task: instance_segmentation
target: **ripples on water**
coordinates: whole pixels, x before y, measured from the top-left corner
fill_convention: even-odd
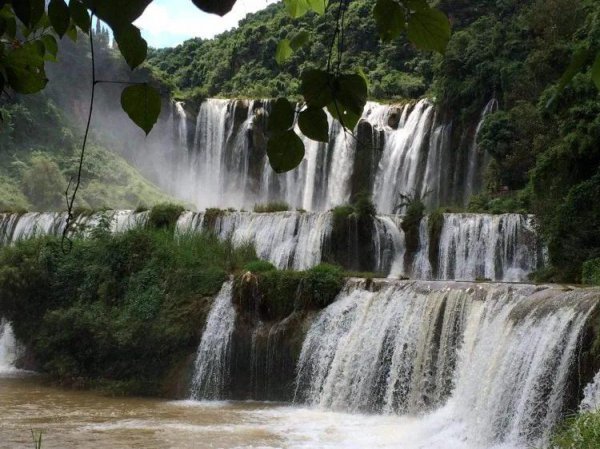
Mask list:
[[[274,403],[248,402],[226,402],[164,401],[152,399],[105,397],[95,393],[57,389],[41,385],[38,377],[0,378],[0,449],[31,448],[31,429],[43,431],[43,449],[93,448],[98,449],[206,449],[210,448],[233,449],[269,449],[273,448],[304,449],[491,449],[474,447],[463,441],[465,429],[459,420],[453,419],[453,411],[450,405],[424,417],[401,417],[390,415],[368,415],[337,413],[317,409],[299,408]],[[499,446],[493,449],[509,449],[509,446]]]

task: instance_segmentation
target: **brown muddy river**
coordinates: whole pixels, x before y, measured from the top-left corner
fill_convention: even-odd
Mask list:
[[[526,449],[522,446],[478,444],[469,437],[469,428],[457,418],[451,407],[445,407],[429,415],[418,417],[349,414],[273,403],[249,402],[209,402],[177,401],[137,398],[107,397],[94,392],[69,390],[51,387],[42,384],[39,377],[14,374],[0,377],[0,449],[33,449],[31,430],[43,432],[43,449],[283,449]]]

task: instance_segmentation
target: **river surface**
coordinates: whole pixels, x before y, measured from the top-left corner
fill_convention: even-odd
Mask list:
[[[269,449],[273,448],[300,449],[466,449],[490,447],[469,443],[464,437],[465,427],[442,410],[422,418],[375,415],[346,414],[274,403],[248,402],[222,402],[169,401],[156,399],[109,397],[93,392],[61,389],[44,385],[37,376],[0,376],[0,449],[33,448],[31,430],[43,432],[43,449],[172,449],[199,449],[212,448]],[[512,446],[494,446],[503,449]]]

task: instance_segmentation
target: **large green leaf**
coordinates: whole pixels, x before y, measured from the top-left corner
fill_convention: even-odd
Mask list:
[[[45,13],[45,8],[46,4],[45,0],[30,0],[31,4],[31,25],[32,27],[39,23]]]
[[[310,8],[311,9],[315,12],[320,15],[324,14],[328,1],[329,0],[307,0],[307,2]]]
[[[78,0],[70,0],[69,7],[70,13],[74,23],[85,33],[89,33],[91,25],[91,18],[86,6]]]
[[[48,7],[48,15],[52,26],[59,37],[62,38],[66,32],[69,26],[70,22],[70,15],[69,8],[64,0],[51,0],[51,1]]]
[[[47,34],[42,36],[41,41],[44,45],[46,54],[46,58],[52,61],[56,61],[56,57],[58,52],[58,45],[55,38],[51,34]]]
[[[312,69],[303,72],[301,76],[301,84],[300,91],[308,105],[318,108],[322,108],[328,105],[333,99],[333,81],[331,75],[325,71]]]
[[[287,130],[273,135],[269,138],[267,145],[267,153],[270,165],[276,173],[283,173],[291,170],[297,167],[302,161],[304,157],[305,151],[304,145],[302,141],[295,132],[291,130]]]
[[[11,3],[16,16],[23,24],[29,27],[31,24],[31,18],[32,6],[30,0],[18,0]]]
[[[16,29],[17,31],[16,23],[16,19],[14,13],[8,7],[0,8],[0,17],[3,21],[4,25],[4,29],[3,33],[10,39],[14,39],[16,36]]]
[[[146,41],[142,38],[140,30],[136,26],[129,24],[130,25],[123,26],[115,34],[115,39],[119,47],[121,53],[132,70],[141,64],[146,59],[148,47]]]
[[[302,30],[298,32],[294,34],[293,34],[289,41],[290,41],[290,45],[291,49],[295,51],[297,50],[308,43],[310,36],[310,35],[307,31],[303,30]]]
[[[232,8],[236,2],[236,0],[192,0],[195,5],[199,8],[206,12],[216,14],[222,16],[229,12]]]
[[[413,12],[410,16],[408,23],[408,38],[420,49],[436,51],[444,54],[451,35],[451,25],[446,15],[442,12],[434,8],[420,8]]]
[[[283,0],[287,10],[289,14],[292,18],[298,18],[302,16],[311,9],[311,5],[309,4],[309,0]]]
[[[29,94],[38,92],[44,88],[48,82],[44,69],[44,47],[41,43],[41,53],[39,44],[36,40],[14,49],[7,54],[5,66],[8,84],[17,92],[25,94]]]
[[[82,0],[85,5],[94,12],[94,14],[111,27],[116,34],[122,27],[132,24],[136,19],[140,17],[146,8],[153,0],[124,0],[120,1],[110,0]]]
[[[146,84],[139,84],[126,87],[123,91],[121,97],[121,104],[123,109],[128,115],[139,127],[143,129],[146,135],[150,133],[160,114],[161,106],[161,100],[159,92],[154,88]]]
[[[378,0],[373,11],[378,31],[380,36],[383,41],[389,41],[400,36],[402,32],[406,30],[406,16],[405,11],[400,4],[393,0]]]
[[[325,112],[320,108],[308,107],[299,114],[298,124],[301,131],[305,136],[313,140],[324,142],[329,142],[329,124]]]
[[[292,56],[293,50],[290,45],[290,41],[287,39],[282,39],[279,43],[276,49],[275,59],[278,65],[281,65]]]
[[[592,68],[592,78],[598,89],[600,89],[600,53],[598,53]]]
[[[358,74],[347,74],[337,78],[334,83],[334,99],[326,106],[329,112],[335,118],[345,127],[351,130],[354,129],[361,117],[368,97],[368,88],[364,77]]]
[[[285,98],[278,98],[273,104],[269,115],[268,128],[269,132],[279,132],[287,130],[293,126],[295,114],[294,106]]]

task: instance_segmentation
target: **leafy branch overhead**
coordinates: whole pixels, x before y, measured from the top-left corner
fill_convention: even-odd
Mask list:
[[[362,70],[358,69],[357,73],[340,73],[339,69],[343,48],[344,17],[349,2],[345,0],[330,3],[331,7],[337,8],[337,22],[331,45],[329,60],[326,70],[309,69],[302,73],[300,90],[304,101],[296,119],[292,107],[287,100],[279,99],[274,105],[270,115],[268,151],[269,160],[274,170],[279,173],[294,169],[299,165],[304,154],[304,144],[293,129],[297,120],[299,130],[309,139],[324,142],[329,141],[329,122],[325,110],[346,129],[352,131],[362,116],[368,97],[368,85]],[[410,41],[420,49],[444,53],[451,35],[450,22],[444,13],[430,6],[426,0],[377,0],[373,13],[381,39],[387,41],[398,37],[405,33]],[[277,64],[282,65],[299,49],[309,41],[310,37],[306,31],[302,31],[282,40],[277,47],[275,57]],[[292,18],[297,18],[311,11],[318,14],[324,14],[328,5],[326,0],[284,0],[286,8]],[[333,50],[337,42],[338,66],[331,65]]]
[[[44,89],[48,81],[45,70],[45,62],[50,61],[55,62],[58,58],[58,41],[66,36],[76,42],[79,33],[90,34],[93,15],[110,27],[120,52],[132,70],[140,66],[147,58],[148,46],[141,34],[140,29],[133,24],[153,0],[49,0],[0,0],[0,94],[10,90],[22,94],[34,94]],[[147,84],[126,87],[122,96],[122,106],[131,119],[148,134],[156,121],[160,112],[160,94],[155,88]],[[207,12],[222,15],[230,11],[236,0],[192,0],[197,7]]]

